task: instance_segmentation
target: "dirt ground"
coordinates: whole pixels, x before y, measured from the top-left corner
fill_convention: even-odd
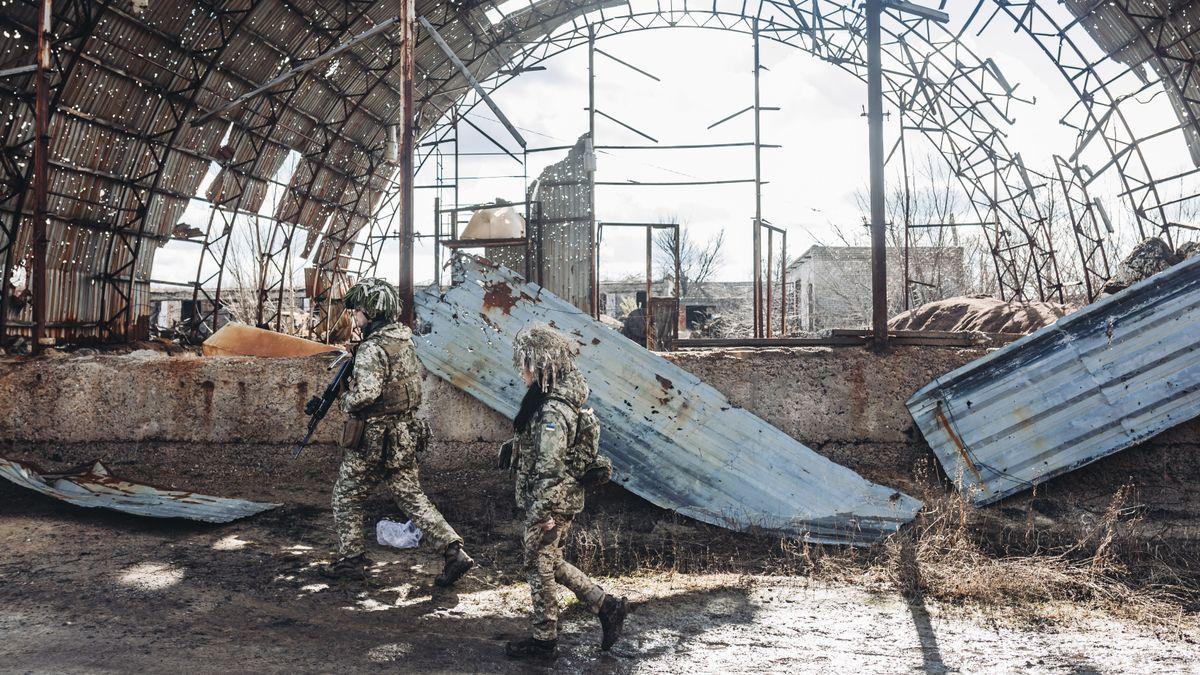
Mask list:
[[[505,660],[502,642],[524,632],[527,590],[517,577],[515,547],[502,542],[479,547],[480,566],[451,592],[431,586],[440,561],[428,552],[371,548],[376,564],[368,586],[328,584],[314,570],[333,546],[329,512],[315,499],[221,526],[148,519],[70,506],[0,481],[0,672],[339,672],[354,671],[529,672],[530,666]],[[553,672],[781,672],[1200,672],[1200,651],[1195,634],[1171,629],[1158,633],[1143,624],[1066,606],[1047,606],[1039,623],[1013,619],[1003,609],[956,606],[848,585],[820,583],[803,577],[659,574],[606,578],[604,584],[636,601],[624,641],[609,654],[598,652],[599,629],[594,620],[573,604],[564,612],[560,659],[537,666]],[[388,513],[390,506],[378,495],[368,511],[373,519]]]

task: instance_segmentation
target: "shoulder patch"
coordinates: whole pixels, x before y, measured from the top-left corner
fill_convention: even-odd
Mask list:
[[[556,429],[556,424],[552,422],[548,422],[544,424],[544,429],[552,431]]]

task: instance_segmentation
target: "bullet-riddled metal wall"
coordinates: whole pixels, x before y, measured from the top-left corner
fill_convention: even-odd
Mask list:
[[[530,186],[527,196],[530,206],[528,227],[532,229],[533,246],[529,254],[534,258],[529,268],[534,281],[584,311],[592,313],[594,230],[592,208],[594,187],[590,172],[595,162],[590,137],[585,133],[568,152],[564,159],[547,167]],[[514,270],[525,269],[525,252],[516,248],[488,249],[487,257]]]

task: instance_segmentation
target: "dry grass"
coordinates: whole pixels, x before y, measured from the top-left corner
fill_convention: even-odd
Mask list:
[[[600,574],[627,574],[636,571],[802,575],[819,580],[893,590],[945,602],[1002,611],[1016,619],[1043,621],[1062,614],[1062,608],[1100,611],[1172,632],[1194,631],[1200,621],[1200,574],[1184,561],[1166,559],[1148,545],[1131,487],[1119,489],[1101,518],[1068,541],[1050,539],[1029,518],[1023,531],[989,527],[982,514],[954,492],[926,501],[926,508],[914,522],[873,549],[813,545],[797,540],[746,536],[641,508],[599,510],[576,530],[570,555],[587,570]]]

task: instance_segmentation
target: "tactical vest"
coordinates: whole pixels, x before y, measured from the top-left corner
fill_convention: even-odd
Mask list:
[[[358,411],[360,417],[369,417],[415,413],[420,404],[422,392],[418,366],[414,348],[409,340],[381,340],[379,345],[387,355],[389,372],[380,395],[374,402]]]

